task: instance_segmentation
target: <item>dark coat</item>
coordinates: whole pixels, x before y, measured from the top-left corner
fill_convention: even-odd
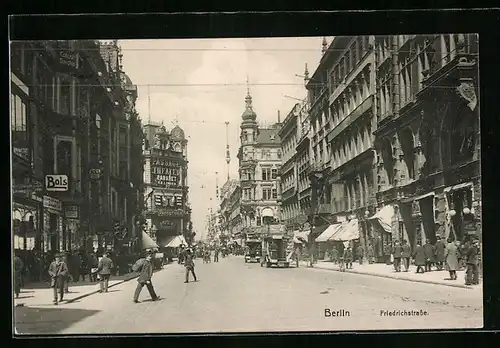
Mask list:
[[[444,242],[445,241],[440,240],[436,242],[435,248],[436,256],[436,260],[439,262],[444,262],[445,260],[445,252],[446,246]]]
[[[68,269],[66,264],[62,261],[61,261],[58,265],[56,261],[53,261],[50,265],[48,269],[48,272],[51,278],[51,286],[60,285],[64,280],[68,273]]]
[[[111,271],[114,267],[113,261],[109,258],[106,256],[105,256],[99,261],[98,268],[98,273],[101,275],[110,275],[111,273]]]
[[[423,266],[425,265],[426,257],[424,247],[420,245],[418,245],[415,249],[414,253],[414,257],[415,263],[417,266]]]
[[[401,246],[402,252],[402,257],[408,258],[411,257],[411,249],[409,245],[408,244],[404,244]]]
[[[374,250],[372,246],[368,246],[367,251],[367,256],[369,257],[373,257],[374,255]]]
[[[425,243],[423,247],[424,251],[425,259],[432,262],[434,259],[434,247],[432,244],[428,243]]]
[[[344,259],[347,260],[352,260],[353,256],[352,250],[348,250],[347,248],[344,252]]]
[[[395,245],[393,248],[392,252],[395,259],[396,258],[401,258],[402,256],[402,246],[400,245]]]
[[[193,259],[193,255],[191,254],[186,254],[185,259],[185,267],[188,268],[194,268],[195,266]]]
[[[144,283],[151,280],[153,273],[153,266],[151,262],[146,259],[143,259],[143,260],[140,264],[138,272],[140,272],[140,274],[137,280],[140,283]]]
[[[479,262],[479,250],[477,246],[471,245],[468,249],[466,255],[466,263],[469,264],[477,265]]]
[[[358,257],[363,257],[364,255],[364,250],[361,246],[357,248],[356,253]]]
[[[459,269],[460,268],[459,261],[459,251],[455,243],[451,242],[446,247],[445,251],[446,265],[446,269],[449,271],[455,271]]]

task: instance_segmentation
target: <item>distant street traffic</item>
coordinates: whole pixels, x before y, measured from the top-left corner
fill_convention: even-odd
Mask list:
[[[184,283],[185,269],[176,263],[167,265],[152,277],[156,292],[163,298],[157,302],[152,302],[146,289],[141,294],[140,303],[135,304],[132,300],[137,281],[132,280],[111,288],[109,293],[91,295],[72,303],[62,304],[58,306],[16,307],[16,327],[19,334],[148,333],[166,333],[260,331],[334,331],[339,330],[426,329],[476,327],[482,327],[482,296],[478,289],[464,289],[370,276],[319,269],[299,268],[265,268],[256,263],[245,263],[242,257],[230,256],[217,263],[204,264],[201,259],[195,260],[198,282]]]

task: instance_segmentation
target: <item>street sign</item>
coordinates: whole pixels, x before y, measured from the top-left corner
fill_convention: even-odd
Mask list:
[[[65,217],[67,218],[74,219],[78,219],[79,215],[79,207],[76,205],[69,205],[65,207]]]
[[[45,187],[47,191],[58,191],[62,192],[67,191],[69,187],[69,183],[68,176],[66,175],[46,175],[45,178]]]

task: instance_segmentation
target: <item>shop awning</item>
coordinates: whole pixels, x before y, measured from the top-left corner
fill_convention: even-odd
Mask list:
[[[314,240],[317,242],[327,242],[337,231],[340,228],[342,224],[338,223],[339,224],[335,224],[329,225],[323,233]]]
[[[143,250],[147,249],[151,249],[158,248],[158,246],[154,240],[144,231],[142,231],[142,248]]]
[[[384,207],[371,217],[370,216],[369,220],[378,222],[380,226],[381,226],[383,230],[389,233],[392,233],[392,220],[394,216],[394,207],[391,205],[386,205]]]
[[[312,231],[313,235],[314,236],[318,236],[322,234],[330,225],[328,223],[327,225],[323,225],[314,227]]]
[[[178,247],[181,245],[187,245],[187,243],[184,237],[185,236],[179,235],[171,239],[165,246],[165,247],[169,247],[174,248]]]
[[[329,240],[334,241],[347,241],[359,239],[360,235],[359,232],[358,219],[353,219],[346,222],[341,223],[339,227],[336,231],[330,238]]]

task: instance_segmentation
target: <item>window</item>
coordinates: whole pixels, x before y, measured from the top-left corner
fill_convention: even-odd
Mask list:
[[[265,200],[271,200],[272,198],[272,189],[268,188],[263,188],[262,191],[262,199]]]
[[[75,87],[76,89],[74,78],[66,75],[58,75],[58,99],[57,112],[61,114],[68,115],[76,115],[76,98]]]
[[[272,177],[271,173],[271,169],[269,168],[262,168],[262,180],[265,181],[270,181]]]
[[[277,189],[273,188],[272,191],[272,197],[273,199],[277,199]]]
[[[19,156],[29,161],[30,157],[29,150],[29,141],[27,119],[27,107],[26,103],[22,100],[20,96],[11,93],[11,140],[14,154]]]
[[[274,169],[271,169],[271,179],[273,180],[277,179],[278,170],[276,168],[272,168]]]
[[[71,156],[72,152],[72,141],[58,141],[56,148],[56,162],[57,174],[65,174],[72,178],[72,160]]]

